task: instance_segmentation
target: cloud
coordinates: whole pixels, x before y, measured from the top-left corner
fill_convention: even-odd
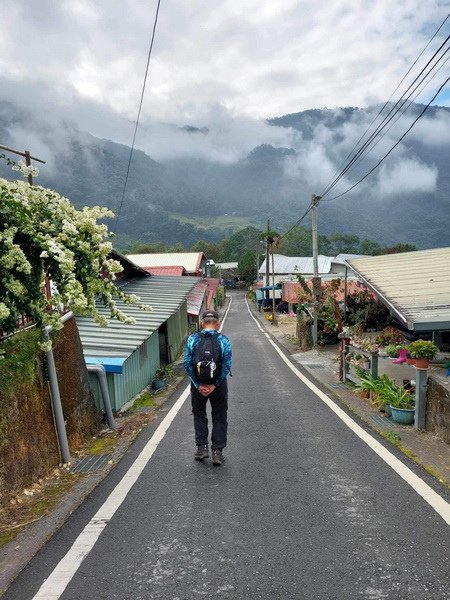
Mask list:
[[[381,196],[390,196],[403,195],[413,193],[427,193],[435,191],[437,182],[438,172],[436,168],[424,164],[415,159],[402,159],[402,160],[382,166],[378,175],[378,191]]]
[[[167,0],[162,4],[144,106],[144,114],[160,121],[181,123],[191,114],[206,115],[210,106],[221,105],[232,113],[258,118],[295,112],[313,107],[359,105],[385,100],[428,40],[447,11],[446,5],[438,0],[407,0],[400,3],[384,0],[369,3],[365,0],[300,0],[225,0],[218,2]],[[0,69],[4,76],[56,89],[67,88],[81,98],[94,101],[127,119],[135,119],[156,4],[139,0],[70,0],[30,2],[26,0],[2,0],[2,35],[0,41]]]

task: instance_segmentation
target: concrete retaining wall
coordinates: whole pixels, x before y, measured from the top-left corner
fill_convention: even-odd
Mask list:
[[[450,443],[450,378],[448,386],[443,385],[437,380],[432,377],[428,377],[426,416],[426,430],[433,432],[441,439],[447,443]]]

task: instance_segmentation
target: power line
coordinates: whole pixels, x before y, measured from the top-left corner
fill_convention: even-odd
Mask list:
[[[362,154],[395,117],[401,110],[406,103],[417,89],[436,67],[450,49],[449,46],[445,51],[437,60],[436,62],[423,77],[416,86],[404,100],[405,95],[422,75],[425,70],[436,57],[450,38],[450,34],[422,69],[388,113],[362,146],[341,172],[328,187],[326,192],[321,195],[325,196],[352,167]]]
[[[326,200],[331,201],[341,197],[346,194],[353,189],[363,181],[377,169],[379,165],[383,162],[400,143],[426,111],[442,90],[445,86],[450,80],[450,76],[440,87],[433,97],[424,108],[418,116],[413,122],[410,126],[399,139],[390,149],[378,162],[375,166],[353,185],[343,192],[331,198]]]
[[[154,42],[159,13],[160,5],[161,0],[158,0],[157,5],[153,27],[150,45],[147,60],[143,83],[140,99],[139,107],[132,141],[126,173],[121,199],[116,214],[116,221],[118,221],[124,201],[127,184],[129,176],[131,163],[134,150],[137,132],[142,108],[146,85],[149,68]]]
[[[363,160],[382,140],[385,136],[399,120],[403,116],[405,115],[411,106],[419,96],[429,84],[447,63],[450,59],[450,55],[433,75],[428,82],[425,83],[413,98],[409,100],[405,108],[396,117],[389,126],[380,136],[371,147],[366,149],[361,155],[358,160],[355,164],[357,164]],[[325,198],[325,202],[329,200]]]
[[[385,121],[392,111],[402,99],[429,65],[450,38],[450,35],[447,38],[423,68],[384,119],[365,143],[357,154],[342,172],[326,189],[324,193],[319,197],[320,200],[332,189],[347,171],[353,167],[357,159],[361,160],[375,147],[398,120],[408,109],[416,98],[445,65],[449,59],[448,57],[426,84],[422,86],[418,93],[407,105],[403,111],[401,110],[417,89],[429,76],[440,61],[450,49],[448,48],[425,75],[387,122]],[[387,105],[395,92],[410,72],[421,56],[443,26],[450,16],[449,13],[434,34],[395,89],[386,103],[358,141],[348,156],[355,150],[361,140]],[[422,115],[442,88],[442,86],[435,96],[425,108],[419,116],[410,127],[375,167],[353,186],[341,194],[343,195],[352,189],[373,172],[390,153],[401,141]],[[311,211],[313,207],[312,202],[307,210],[301,216],[279,239],[281,240],[297,227],[306,217]],[[379,138],[371,148],[368,147],[376,138],[388,125],[397,114],[397,118]],[[342,196],[339,195],[329,199],[327,197],[325,201],[330,201]]]
[[[364,132],[347,155],[343,160],[333,176],[333,181],[345,164],[355,150],[368,132],[374,123],[385,109],[398,89],[424,53],[428,47],[442,28],[450,16],[449,12],[433,35],[409,68],[387,100],[377,114],[372,120]],[[322,198],[329,190],[330,183],[321,194]]]

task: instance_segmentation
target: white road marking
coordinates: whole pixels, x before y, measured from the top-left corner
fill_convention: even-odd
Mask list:
[[[257,326],[266,337],[281,358],[296,376],[330,408],[342,421],[406,482],[427,502],[446,523],[450,525],[450,504],[445,500],[426,483],[371,435],[368,433],[359,425],[327,395],[323,392],[301,372],[294,365],[278,347],[251,312],[247,299],[246,300],[247,310]]]
[[[153,455],[177,414],[190,394],[190,385],[188,385],[156,430],[127,472],[77,538],[70,549],[57,565],[33,598],[33,600],[58,600],[74,576],[83,561],[92,549],[110,520],[121,505]],[[229,305],[222,321],[221,330],[231,308],[232,298],[230,298]]]

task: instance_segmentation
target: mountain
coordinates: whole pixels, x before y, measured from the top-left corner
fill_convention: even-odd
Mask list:
[[[309,204],[311,193],[320,193],[379,107],[341,109],[315,109],[270,119],[267,123],[283,132],[288,143],[282,147],[261,143],[245,156],[233,161],[218,161],[185,153],[183,157],[155,160],[140,150],[134,151],[125,198],[118,219],[109,225],[119,236],[119,246],[127,240],[181,242],[187,247],[199,240],[216,241],[249,224],[264,227],[267,217],[271,218],[273,227],[281,231],[299,218]],[[408,242],[423,247],[450,245],[450,109],[431,106],[416,135],[409,135],[376,173],[355,189],[354,193],[331,202],[322,202],[319,208],[319,228],[325,234],[340,232],[352,233],[386,244]],[[86,204],[106,205],[118,211],[130,152],[127,146],[78,131],[64,121],[49,124],[45,116],[33,115],[5,102],[0,105],[0,143],[13,146],[26,139],[35,154],[50,158],[49,164],[44,166],[36,183],[54,188],[80,206]],[[351,179],[334,189],[331,197],[365,173],[377,157],[400,136],[394,126],[374,153],[351,174]],[[181,128],[185,135],[207,140],[211,134],[210,127],[189,125]],[[7,166],[0,162],[0,176],[14,176]],[[411,115],[418,114],[422,105],[413,105]]]

